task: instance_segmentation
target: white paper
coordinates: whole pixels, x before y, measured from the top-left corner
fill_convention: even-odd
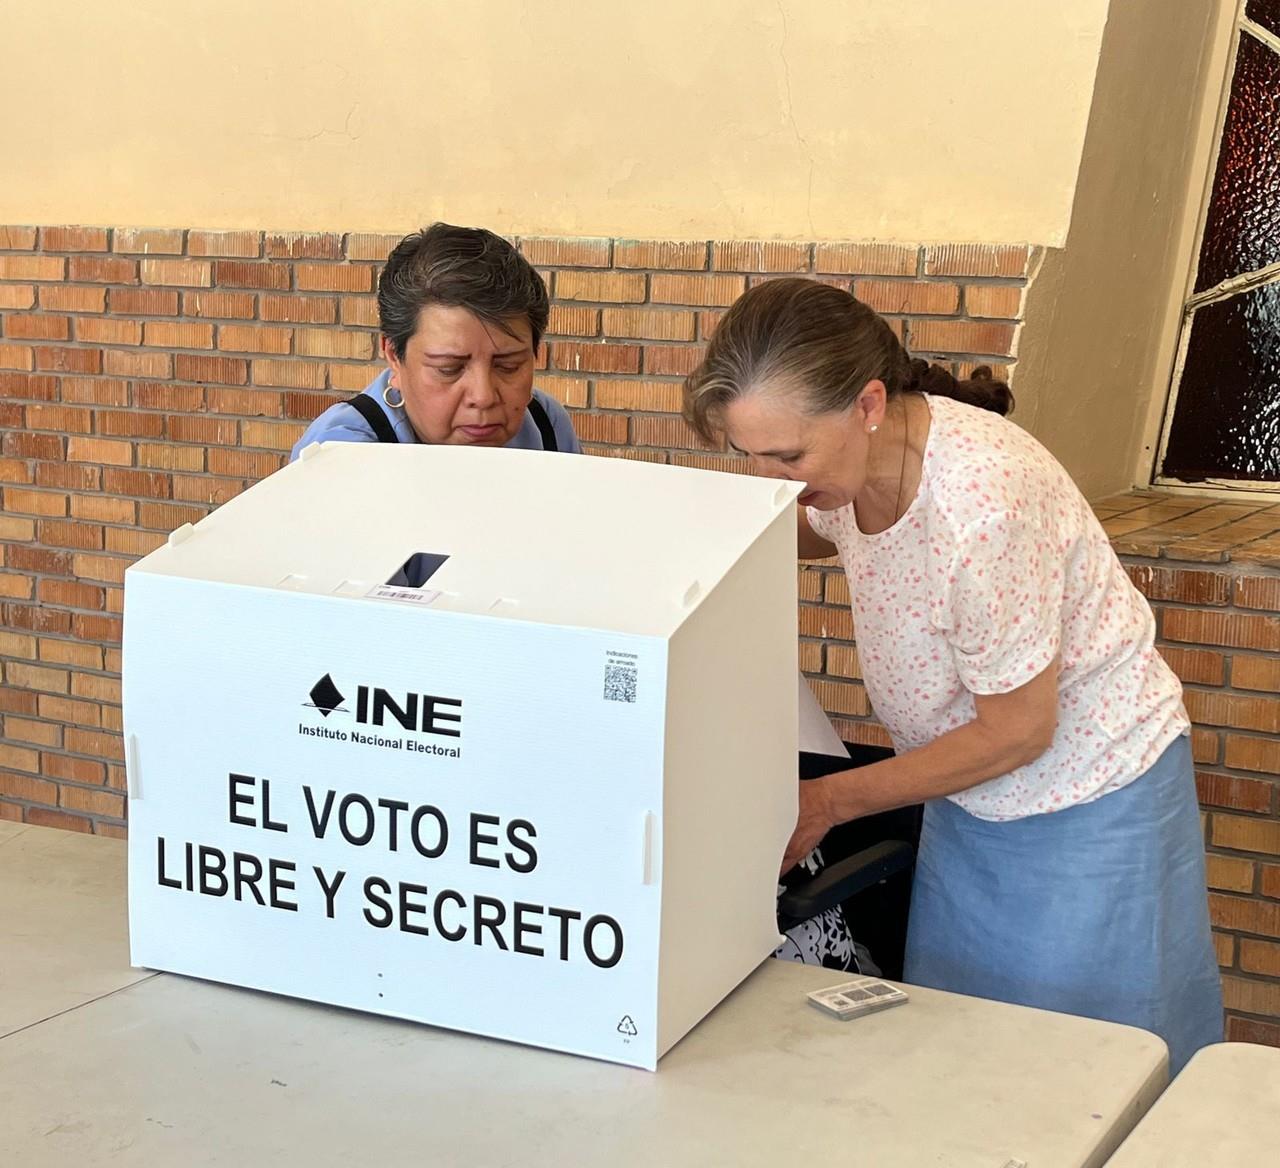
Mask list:
[[[802,673],[799,676],[799,718],[798,729],[799,751],[827,755],[841,758],[848,757],[848,751],[821,707]]]

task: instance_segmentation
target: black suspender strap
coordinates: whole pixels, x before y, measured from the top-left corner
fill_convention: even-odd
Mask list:
[[[528,409],[540,433],[544,450],[558,453],[558,445],[553,425],[545,409],[536,397],[531,397]]]
[[[362,393],[348,400],[348,404],[354,408],[369,425],[380,443],[395,443],[399,441],[393,428],[385,413],[371,397]]]

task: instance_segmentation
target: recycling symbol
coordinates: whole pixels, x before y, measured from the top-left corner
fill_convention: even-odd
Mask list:
[[[638,1031],[630,1015],[624,1015],[617,1027],[618,1032],[627,1036],[632,1037],[637,1035]]]

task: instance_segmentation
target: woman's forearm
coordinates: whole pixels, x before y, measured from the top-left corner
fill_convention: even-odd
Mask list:
[[[812,781],[823,784],[833,824],[953,794],[1005,774],[1036,759],[1048,746],[1040,740],[1011,739],[1008,735],[993,732],[977,718],[919,748],[880,762]]]

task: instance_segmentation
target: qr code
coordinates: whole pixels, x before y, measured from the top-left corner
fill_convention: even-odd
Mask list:
[[[610,660],[606,662],[603,697],[607,701],[634,703],[637,699],[637,670],[634,664]]]

